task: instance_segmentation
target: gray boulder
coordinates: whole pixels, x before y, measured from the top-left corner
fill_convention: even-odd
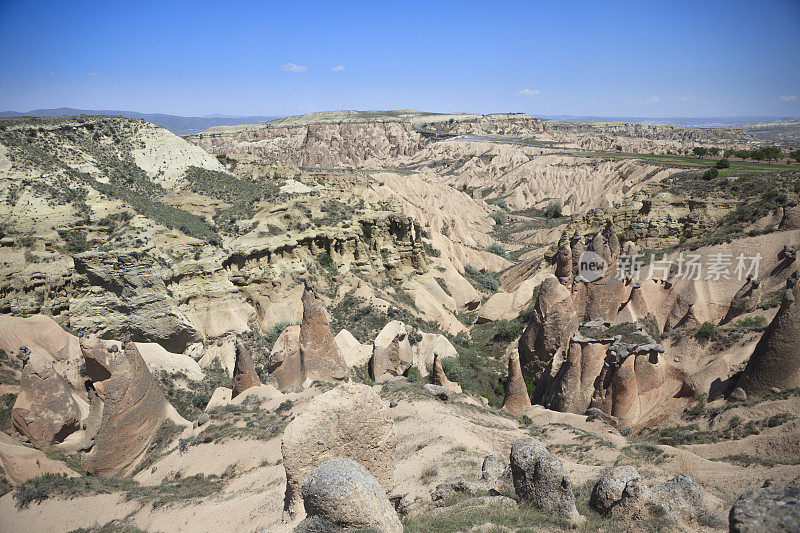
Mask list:
[[[731,533],[758,533],[767,532],[786,533],[800,531],[800,485],[795,484],[786,486],[770,486],[748,491],[741,495],[732,507],[729,516],[729,528]]]
[[[352,459],[344,458],[333,458],[325,461],[306,478],[302,485],[301,492],[307,517],[299,527],[301,531],[308,531],[309,522],[327,522],[337,527],[359,529],[370,529],[385,533],[402,533],[403,527],[383,488],[378,481],[368,470]]]
[[[513,442],[510,457],[511,471],[515,491],[522,500],[529,501],[543,511],[561,516],[574,524],[580,524],[584,519],[578,512],[576,508],[570,478],[565,474],[562,461],[549,452],[543,444],[532,438],[522,438]]]
[[[653,486],[650,490],[650,504],[661,507],[665,512],[665,518],[671,522],[680,524],[694,523],[704,513],[703,493],[702,488],[691,476],[681,474],[663,483]]]
[[[625,488],[630,481],[641,481],[641,477],[635,467],[631,465],[626,465],[613,468],[607,472],[598,480],[593,489],[590,500],[590,505],[603,514],[609,514],[614,506],[618,504],[622,499]]]

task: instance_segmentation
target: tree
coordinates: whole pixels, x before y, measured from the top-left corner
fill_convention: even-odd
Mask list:
[[[765,147],[761,149],[762,153],[764,154],[764,158],[768,160],[777,160],[781,158],[782,152],[781,148],[776,146],[768,146],[770,147]]]
[[[800,162],[800,150],[795,150],[789,153],[789,158],[793,159],[799,162]]]
[[[703,180],[709,181],[718,177],[719,172],[716,167],[712,167],[704,172],[702,176]]]
[[[717,169],[722,169],[729,168],[730,166],[728,159],[724,158],[720,160],[715,165]]]
[[[695,147],[693,148],[692,149],[692,153],[695,155],[699,157],[703,157],[708,154],[708,149],[704,147]]]
[[[747,159],[751,155],[750,151],[746,150],[738,150],[735,152],[735,156],[743,160]]]
[[[716,147],[712,147],[710,148],[709,149],[709,154],[714,157],[715,157],[719,154],[720,150],[720,148]]]
[[[728,149],[723,152],[723,158],[728,159],[735,156],[735,151],[731,149]]]
[[[622,146],[620,145],[616,145],[616,147],[615,147],[617,151],[622,151]]]
[[[750,152],[749,156],[757,161],[759,161],[765,159],[765,153],[761,150],[754,150]]]

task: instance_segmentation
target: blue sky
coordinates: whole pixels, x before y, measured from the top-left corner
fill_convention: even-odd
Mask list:
[[[517,111],[539,114],[672,117],[683,116],[800,115],[800,1],[549,2],[472,1],[448,2],[254,2],[159,1],[51,2],[0,0],[0,111],[69,106],[88,109],[114,109],[187,115],[228,114],[287,115],[334,109],[418,109],[430,111],[483,113]]]

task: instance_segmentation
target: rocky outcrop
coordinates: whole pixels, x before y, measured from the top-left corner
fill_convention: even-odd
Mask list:
[[[305,379],[300,354],[300,339],[301,325],[295,325],[285,328],[276,341],[268,358],[267,369],[271,377],[276,378],[279,390],[284,391],[293,387],[301,387]]]
[[[301,326],[299,339],[301,364],[305,380],[327,379],[342,380],[349,377],[349,369],[340,354],[331,331],[323,305],[312,289],[310,284],[306,283],[302,298],[303,308],[303,320]]]
[[[732,299],[727,313],[721,323],[726,323],[732,320],[737,316],[754,311],[758,306],[761,301],[762,292],[760,280],[748,277],[747,281],[737,292]]]
[[[249,349],[241,339],[236,339],[236,357],[232,381],[232,398],[234,398],[249,388],[261,385],[261,382],[256,371]]]
[[[533,380],[537,380],[553,358],[556,353],[564,349],[567,339],[578,323],[578,317],[573,304],[569,289],[560,284],[556,277],[548,277],[542,283],[534,308],[534,312],[519,341],[519,349],[520,361],[524,373]]]
[[[394,321],[388,322],[375,338],[372,356],[369,367],[371,378],[377,381],[388,379],[389,377],[402,375],[411,365],[413,361],[413,355],[406,327],[401,321]]]
[[[562,236],[558,244],[558,250],[556,256],[556,267],[555,274],[561,284],[569,288],[572,286],[573,274],[573,252],[569,240],[565,232]]]
[[[54,445],[62,442],[69,435],[80,429],[81,415],[80,407],[72,395],[70,386],[66,379],[53,369],[52,360],[34,350],[23,368],[20,386],[20,391],[12,408],[11,415],[14,428],[21,434],[30,438],[32,444],[38,448],[48,450]]]
[[[521,416],[525,408],[530,406],[531,403],[527,388],[522,372],[519,357],[511,356],[508,362],[508,374],[504,399],[502,409],[515,416]]]
[[[101,398],[103,398],[111,375],[112,359],[112,354],[103,342],[95,335],[80,338],[80,345],[85,365],[87,377],[92,381],[93,388]]]
[[[786,533],[800,531],[800,485],[795,484],[786,486],[772,486],[755,489],[746,492],[739,497],[730,510],[729,519],[730,533],[763,533],[767,532]]]
[[[77,338],[66,331],[50,317],[42,315],[36,315],[26,318],[10,316],[0,316],[0,348],[9,354],[16,353],[21,346],[47,355],[58,362],[80,359],[80,350]]]
[[[549,452],[543,444],[532,438],[523,438],[515,441],[512,445],[510,457],[511,470],[515,491],[523,501],[528,501],[546,513],[550,513],[559,516],[576,525],[582,523],[586,519],[578,513],[576,508],[570,478],[566,475],[562,461]]]
[[[165,270],[151,257],[144,254],[108,252],[86,252],[75,256],[75,273],[73,279],[73,291],[70,301],[70,327],[78,331],[96,332],[101,338],[120,338],[129,333],[133,340],[158,343],[171,352],[183,353],[190,344],[202,341],[201,334],[178,309],[177,303],[169,296],[164,280],[171,274]]]
[[[295,418],[285,429],[282,444],[283,465],[286,472],[286,491],[283,510],[293,517],[297,517],[302,512],[300,486],[310,473],[328,459],[343,457],[352,459],[362,465],[388,490],[393,489],[393,474],[397,438],[392,419],[378,395],[368,386],[354,383],[345,383],[313,399],[302,413]]]
[[[82,457],[82,467],[88,474],[104,476],[124,476],[132,472],[150,445],[157,430],[167,418],[168,403],[153,379],[135,344],[127,340],[123,350],[115,354],[112,360],[111,375],[106,392],[101,422],[93,448]]]
[[[402,533],[403,527],[381,484],[370,472],[356,461],[346,458],[333,458],[323,462],[303,482],[301,491],[306,515],[305,523],[321,520],[340,528],[374,530],[383,533]],[[310,531],[302,522],[295,531]]]
[[[434,362],[431,382],[435,385],[445,387],[455,393],[462,393],[462,388],[458,383],[450,381],[447,377],[443,369],[440,356],[437,353],[434,358]]]
[[[796,270],[786,282],[786,287],[779,310],[759,341],[738,382],[738,386],[745,390],[748,395],[760,395],[768,393],[773,386],[782,389],[800,387],[800,316],[800,283],[798,283],[798,274]]]
[[[413,364],[420,372],[422,376],[427,376],[433,365],[436,354],[442,359],[458,357],[458,352],[449,340],[443,335],[423,332],[421,340],[412,346],[413,360]]]

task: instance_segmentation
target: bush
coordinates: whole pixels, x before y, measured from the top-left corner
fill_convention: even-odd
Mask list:
[[[522,326],[519,322],[502,319],[495,323],[496,330],[495,339],[503,341],[511,341],[519,337],[522,331]]]
[[[495,221],[497,225],[503,225],[507,223],[507,216],[505,212],[501,211],[495,211],[490,214],[491,218]]]
[[[761,330],[765,328],[766,324],[766,318],[763,316],[754,316],[750,317],[747,317],[736,322],[735,326],[742,329]]]
[[[726,159],[724,158],[720,160],[715,165],[717,169],[725,169],[730,167],[730,162]]]
[[[545,217],[553,219],[562,217],[562,205],[560,201],[554,200],[548,204],[543,213]]]
[[[495,242],[490,245],[487,249],[489,252],[502,257],[507,257],[507,252],[502,244]]]
[[[326,268],[330,268],[334,266],[334,262],[332,258],[329,253],[325,252],[321,252],[317,257],[317,259],[321,266]]]
[[[718,177],[719,173],[719,171],[714,166],[703,173],[702,178],[707,181],[709,181]]]
[[[700,327],[695,334],[695,337],[700,340],[709,340],[717,336],[717,330],[716,325],[710,322],[704,322]]]

